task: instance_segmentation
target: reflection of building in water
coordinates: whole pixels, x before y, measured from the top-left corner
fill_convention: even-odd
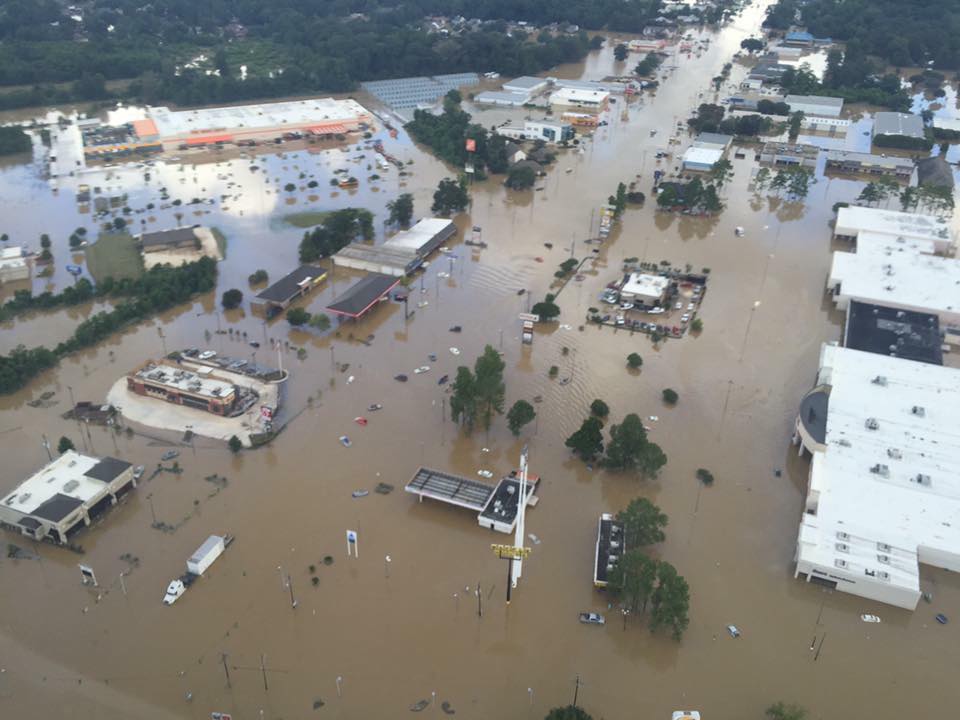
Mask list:
[[[37,540],[48,539],[65,545],[76,531],[90,524],[93,519],[116,503],[119,497],[136,486],[133,465],[111,457],[95,458],[69,450],[50,462],[0,501],[0,524]]]
[[[960,370],[826,344],[822,345],[817,384],[802,401],[794,441],[812,454],[806,500],[798,534],[795,575],[842,591],[913,610],[920,598],[919,563],[960,572],[960,457],[960,440],[954,431],[960,424]]]
[[[128,389],[140,395],[162,399],[166,401],[199,409],[218,415],[229,415],[234,408],[237,398],[236,387],[231,383],[220,379],[207,372],[193,372],[162,361],[160,362],[149,362],[129,375],[127,379]]]

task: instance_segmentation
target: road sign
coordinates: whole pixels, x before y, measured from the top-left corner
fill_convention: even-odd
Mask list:
[[[265,405],[260,407],[260,414],[262,419],[268,421],[272,421],[273,417],[273,409]]]
[[[472,138],[467,138],[465,143],[465,147],[467,152],[476,152],[476,140]]]
[[[491,544],[491,549],[501,558],[507,558],[522,559],[527,557],[532,549],[524,547],[519,548],[512,545],[495,544]]]
[[[346,533],[348,556],[359,557],[358,552],[358,535],[357,531],[351,530],[347,530]]]
[[[94,587],[98,586],[97,580],[94,571],[91,567],[80,564],[78,566],[80,570],[83,584],[91,583]]]

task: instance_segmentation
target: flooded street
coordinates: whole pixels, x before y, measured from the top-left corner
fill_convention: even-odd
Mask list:
[[[410,287],[410,318],[400,304],[384,303],[363,320],[320,333],[252,316],[247,275],[262,267],[276,280],[295,267],[301,230],[282,220],[289,213],[356,206],[371,209],[381,236],[388,202],[402,192],[414,193],[416,218],[427,215],[438,180],[453,173],[407,137],[377,133],[389,152],[412,164],[402,179],[393,167],[377,182],[373,151],[314,148],[196,165],[158,160],[146,182],[143,168],[112,168],[62,180],[55,196],[35,164],[0,167],[5,227],[12,241],[38,250],[39,232],[50,233],[56,263],[52,278],[33,280],[33,292],[70,283],[67,237],[79,225],[96,234],[97,222],[77,211],[76,184],[101,185],[106,195],[126,194],[134,232],[198,223],[218,228],[228,238],[216,292],[118,334],[37,377],[24,391],[0,399],[0,448],[5,492],[47,461],[41,438],[71,437],[80,452],[111,455],[148,467],[140,487],[96,526],[76,536],[84,555],[3,534],[37,559],[0,559],[0,713],[3,717],[206,718],[215,710],[239,718],[401,718],[420,699],[448,701],[459,717],[542,718],[549,708],[570,703],[579,674],[579,703],[598,719],[667,718],[675,708],[697,708],[706,720],[758,717],[773,700],[798,701],[816,718],[894,719],[925,716],[954,705],[950,677],[960,661],[957,624],[937,625],[934,611],[960,620],[960,580],[922,565],[920,589],[934,593],[937,610],[924,603],[912,613],[794,580],[792,560],[809,465],[789,442],[800,398],[815,379],[820,343],[839,339],[842,320],[823,293],[830,262],[832,205],[857,198],[863,181],[820,177],[803,204],[759,196],[747,189],[754,158],[732,159],[735,176],[722,192],[727,209],[714,219],[657,213],[652,183],[656,152],[698,103],[712,101],[710,80],[759,26],[766,4],[760,2],[715,35],[702,57],[681,58],[655,95],[615,103],[583,154],[564,150],[532,192],[509,192],[498,177],[473,185],[470,211],[454,218],[460,230],[452,263],[439,253]],[[234,455],[220,442],[138,427],[132,435],[63,420],[71,398],[101,402],[118,377],[167,349],[195,346],[275,364],[270,338],[282,342],[282,365],[289,370],[281,435],[267,447]],[[637,495],[654,500],[670,518],[666,542],[654,549],[691,584],[690,626],[681,642],[648,631],[642,618],[621,619],[592,581],[598,515],[620,510]],[[541,476],[540,503],[526,515],[527,530],[538,537],[508,609],[503,564],[489,548],[507,537],[478,527],[474,514],[405,494],[403,487],[421,464],[474,478],[481,467],[500,475],[514,469],[523,443],[529,443],[531,472]],[[711,271],[702,310],[703,332],[653,346],[647,335],[585,324],[588,310],[628,257]],[[610,404],[613,423],[632,411],[643,417],[670,460],[655,481],[590,470],[563,446],[598,397]],[[504,351],[507,404],[541,395],[537,418],[514,439],[503,418],[467,437],[449,419],[449,399],[437,378],[475,360],[487,343]],[[54,345],[100,305],[30,315],[0,326],[0,353],[21,343]],[[550,291],[555,269],[572,251],[586,277],[561,291],[559,324],[538,325],[532,346],[521,345],[519,314]],[[222,558],[172,608],[161,604],[164,588],[211,533],[237,536]],[[636,180],[648,202],[630,207],[597,254],[583,239],[596,234],[597,211],[620,182]],[[592,79],[626,72],[640,57],[616,64],[612,41],[585,61],[547,74]],[[336,268],[303,306],[318,313],[361,274]],[[175,445],[184,473],[150,475],[162,453]],[[359,190],[343,191],[328,184],[340,166],[361,179]],[[244,291],[243,309],[221,311],[220,294],[231,287]],[[606,627],[580,625],[578,611],[607,611]],[[95,568],[101,588],[82,587],[77,562]],[[347,558],[344,532],[359,531],[359,558]],[[396,486],[390,495],[350,496],[380,482]],[[384,404],[364,428],[352,422],[372,403]],[[462,244],[474,225],[482,227],[483,250]],[[644,359],[640,373],[628,372],[625,357],[636,350]],[[696,468],[708,468],[717,479],[712,488],[699,485]],[[506,113],[480,110],[474,120],[488,126]],[[676,408],[662,404],[664,387],[680,393]],[[183,205],[160,208],[162,187]],[[880,625],[863,624],[861,612],[882,616]],[[744,634],[733,640],[724,628],[733,622]],[[810,639],[826,635],[816,660]],[[151,528],[157,520],[178,528],[172,533]],[[547,376],[553,364],[568,384]],[[747,72],[735,63],[730,83]]]

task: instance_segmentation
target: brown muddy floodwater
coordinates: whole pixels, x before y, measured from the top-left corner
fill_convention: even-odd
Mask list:
[[[518,313],[549,289],[557,265],[570,254],[590,258],[591,215],[623,179],[649,193],[657,150],[699,101],[711,78],[764,17],[761,3],[717,34],[702,57],[681,58],[655,96],[616,106],[583,154],[564,152],[536,191],[509,194],[495,179],[472,187],[472,208],[456,220],[462,232],[479,224],[488,247],[477,252],[457,241],[452,269],[441,255],[414,284],[410,298],[429,302],[405,321],[401,305],[383,304],[363,321],[322,336],[253,318],[248,307],[222,316],[223,328],[292,343],[282,360],[292,372],[283,413],[289,425],[270,447],[233,456],[222,444],[200,438],[181,447],[178,436],[145,428],[130,436],[62,420],[70,398],[101,400],[117,377],[162,350],[159,326],[169,347],[204,346],[245,357],[248,344],[216,333],[219,292],[239,286],[260,266],[275,278],[295,265],[300,233],[279,218],[290,211],[363,205],[378,213],[401,191],[414,192],[418,216],[427,212],[437,180],[451,172],[401,135],[387,149],[414,162],[405,190],[392,170],[373,193],[364,170],[360,190],[331,197],[328,178],[359,151],[296,152],[246,159],[199,165],[157,164],[145,183],[142,168],[113,168],[94,179],[64,181],[55,196],[34,165],[0,170],[5,232],[34,248],[40,231],[51,233],[58,260],[53,286],[64,285],[68,232],[95,221],[76,212],[74,181],[125,191],[134,210],[157,200],[163,185],[173,198],[216,198],[195,221],[219,227],[229,239],[216,293],[124,332],[39,377],[24,391],[0,401],[4,492],[46,461],[40,437],[71,436],[80,448],[153,467],[165,450],[177,445],[185,473],[150,479],[97,526],[78,535],[84,556],[49,546],[28,547],[38,559],[0,560],[0,716],[7,718],[206,718],[215,710],[241,718],[403,718],[420,698],[449,702],[460,718],[540,718],[552,706],[570,703],[579,674],[579,702],[597,718],[660,720],[679,707],[700,709],[705,720],[755,718],[775,699],[802,702],[814,718],[903,718],[930,715],[956,705],[951,676],[960,659],[957,625],[939,626],[925,603],[913,614],[793,580],[792,559],[808,466],[788,443],[799,398],[814,380],[820,343],[839,338],[840,320],[824,300],[833,202],[855,198],[862,182],[820,178],[803,205],[757,197],[747,189],[753,158],[735,160],[725,213],[710,220],[656,214],[653,201],[628,211],[609,241],[559,297],[560,323],[538,330],[532,347],[520,345]],[[655,551],[675,565],[691,586],[690,628],[679,644],[630,618],[625,629],[591,581],[597,517],[648,496],[670,516],[667,540]],[[531,470],[543,478],[540,504],[527,515],[528,531],[538,536],[509,610],[504,603],[504,567],[488,547],[507,538],[481,529],[471,513],[432,503],[419,504],[401,489],[421,463],[472,477],[483,467],[500,474],[514,468],[522,443],[530,445]],[[599,293],[628,256],[711,269],[702,334],[654,347],[645,335],[581,325]],[[515,440],[499,418],[490,432],[466,437],[447,419],[439,379],[490,345],[504,349],[508,402],[541,395],[537,421]],[[670,458],[659,479],[646,481],[585,468],[562,445],[598,397],[609,402],[615,422],[628,412],[659,416],[650,433]],[[174,607],[162,606],[163,590],[209,533],[234,533],[235,544]],[[20,342],[55,344],[90,308],[25,318],[1,328],[2,351]],[[960,619],[960,584],[954,576],[923,569],[922,589],[934,592],[938,610]],[[560,68],[563,75],[594,78],[619,71],[610,44],[581,66]],[[306,306],[318,312],[356,276],[337,270]],[[287,206],[282,186],[302,173],[319,181],[314,203],[305,188]],[[173,225],[174,207],[132,215],[156,228]],[[77,562],[93,566],[101,581],[100,591],[81,586]],[[577,612],[609,611],[605,628],[580,625]],[[350,496],[381,481],[397,486],[391,495]],[[346,529],[359,530],[359,559],[346,558]],[[374,401],[384,405],[363,429],[351,421]],[[645,358],[639,375],[627,372],[624,357],[635,350]],[[715,486],[702,489],[693,475],[699,466],[714,472]],[[667,409],[659,398],[666,386],[679,391],[680,403]],[[171,534],[151,529],[152,517],[179,528]],[[881,625],[863,624],[860,613],[878,613]],[[558,365],[566,386],[548,377],[549,366]],[[744,633],[735,641],[723,629],[732,622]],[[204,479],[215,473],[229,479],[223,488]],[[474,589],[482,587],[483,615],[478,617]],[[47,407],[26,404],[52,391]],[[281,578],[290,573],[297,608]],[[276,360],[265,341],[258,360]],[[818,659],[809,644],[826,635]]]

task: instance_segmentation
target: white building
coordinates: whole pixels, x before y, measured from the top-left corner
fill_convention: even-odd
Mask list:
[[[529,76],[522,76],[503,84],[502,89],[508,92],[525,94],[531,96],[547,88],[549,81],[544,78]]]
[[[857,239],[862,231],[911,239],[928,240],[934,244],[935,251],[939,253],[950,253],[953,248],[954,238],[947,222],[935,216],[901,212],[885,209],[850,206],[839,209],[833,236],[840,238]]]
[[[559,143],[573,138],[575,134],[572,124],[547,120],[539,121],[526,120],[521,128],[509,125],[505,125],[495,128],[496,133],[513,139],[524,140],[543,140],[549,143]]]
[[[611,92],[603,90],[587,90],[576,88],[561,88],[551,94],[549,101],[551,106],[558,109],[573,108],[588,110],[595,112],[601,112],[607,108]]]
[[[802,112],[806,114],[829,117],[839,117],[843,107],[843,99],[831,97],[807,95],[787,95],[785,101],[790,107],[791,113]]]
[[[838,308],[844,311],[853,300],[906,310],[936,314],[944,325],[960,327],[960,261],[935,254],[935,244],[930,240],[904,237],[866,231],[860,231],[854,252],[834,252],[828,283],[829,289]]]
[[[795,574],[839,590],[912,610],[920,599],[919,563],[960,572],[960,434],[960,370],[824,344],[822,348],[817,386],[802,401],[795,440],[812,453],[807,495],[798,535]]]
[[[123,493],[136,486],[132,464],[111,457],[95,458],[70,450],[57,457],[17,487],[0,501],[0,524],[37,540],[49,539],[65,545],[74,531],[90,524],[93,518],[113,505]]]
[[[477,94],[472,98],[473,102],[477,104],[492,105],[510,107],[521,107],[531,101],[528,93],[501,91],[486,91]]]
[[[23,256],[21,247],[17,246],[0,248],[0,284],[7,282],[29,279],[30,275],[30,269],[26,260]]]
[[[684,152],[682,159],[682,169],[689,171],[706,172],[712,169],[714,164],[723,158],[733,139],[732,136],[714,133],[700,133],[691,147]]]
[[[365,243],[352,243],[339,251],[333,257],[334,265],[344,267],[398,277],[402,277],[411,273],[419,267],[427,256],[456,234],[457,227],[451,220],[439,218],[423,218],[409,229],[398,233],[380,245],[372,245]]]
[[[665,294],[670,282],[668,278],[662,276],[635,272],[628,276],[620,291],[622,299],[642,303],[646,305],[654,305],[660,302]]]

